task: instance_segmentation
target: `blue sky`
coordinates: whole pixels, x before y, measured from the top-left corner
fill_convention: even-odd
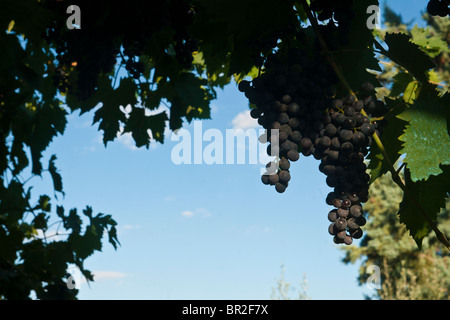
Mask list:
[[[94,272],[97,281],[88,285],[82,284],[79,299],[269,299],[280,273],[281,264],[285,265],[285,280],[293,285],[292,296],[297,296],[299,285],[304,274],[308,282],[307,294],[313,299],[363,299],[363,293],[370,293],[369,289],[357,285],[358,265],[345,265],[340,261],[344,254],[333,242],[327,231],[329,206],[325,204],[325,197],[330,190],[325,183],[325,176],[318,171],[318,162],[311,158],[302,158],[291,166],[292,181],[283,195],[260,182],[260,165],[174,165],[171,160],[171,152],[176,143],[167,136],[165,145],[157,144],[149,149],[134,149],[130,137],[123,137],[105,148],[101,141],[102,135],[92,123],[93,114],[72,114],[64,136],[56,138],[45,155],[58,154],[57,166],[62,174],[66,195],[62,203],[66,208],[92,206],[95,212],[110,213],[118,223],[120,246],[116,252],[105,240],[103,252],[95,254],[87,260],[86,267]],[[246,99],[232,83],[218,94],[218,99],[212,102],[212,120],[202,121],[203,129],[216,128],[225,134],[226,129],[248,125],[243,113],[249,107]],[[426,6],[427,0],[389,1],[390,6],[408,21],[419,14]],[[44,181],[35,180],[37,191],[52,193],[49,176]],[[184,127],[192,130],[191,125]]]

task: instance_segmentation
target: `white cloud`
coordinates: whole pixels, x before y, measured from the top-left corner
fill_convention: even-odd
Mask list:
[[[209,217],[211,216],[210,212],[207,210],[203,208],[196,208],[196,209],[192,211],[188,210],[182,212],[181,214],[182,216],[190,218],[194,216],[200,216],[204,218]]]
[[[193,217],[194,213],[195,212],[190,211],[186,211],[188,210],[181,212],[181,214],[182,216],[190,218]]]
[[[134,151],[138,150],[138,149],[132,136],[131,133],[127,132],[128,133],[123,133],[123,128],[121,128],[119,133],[117,135],[117,141],[122,144],[129,149]]]
[[[256,119],[251,118],[250,113],[250,109],[246,111],[240,112],[232,121],[233,127],[234,125],[234,129],[243,129],[243,130],[251,128],[256,128],[260,127]]]

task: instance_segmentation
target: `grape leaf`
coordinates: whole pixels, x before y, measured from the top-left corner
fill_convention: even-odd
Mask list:
[[[387,33],[385,37],[385,42],[390,47],[386,55],[390,59],[403,67],[411,73],[415,78],[423,83],[427,83],[427,71],[435,66],[428,55],[422,51],[418,45],[411,42],[411,36],[403,33]]]
[[[405,169],[405,185],[408,191],[404,196],[400,206],[398,214],[400,218],[400,222],[404,223],[406,227],[417,244],[420,249],[421,247],[423,238],[426,237],[431,230],[431,228],[419,210],[414,202],[419,204],[432,221],[435,221],[439,212],[445,205],[445,198],[450,187],[450,166],[442,166],[443,173],[437,176],[432,176],[426,181],[420,181],[414,182],[411,178],[411,173],[409,169]]]
[[[383,128],[383,130],[380,139],[389,158],[393,165],[399,158],[402,147],[402,143],[398,138],[403,132],[407,122],[396,117],[395,115],[401,112],[406,107],[405,103],[400,100],[392,100],[388,98],[385,98],[386,105],[392,110],[384,117],[387,122],[387,126]],[[389,171],[389,166],[385,160],[383,154],[376,143],[373,143],[370,148],[370,152],[367,157],[370,161],[368,167],[371,177],[370,184]]]
[[[133,105],[137,103],[136,94],[136,84],[132,79],[128,78],[123,79],[120,83],[120,86],[116,89],[112,89],[110,81],[108,77],[102,77],[99,81],[99,88],[98,92],[101,92],[98,97],[103,104],[101,108],[96,111],[94,117],[94,123],[100,122],[99,129],[104,131],[103,141],[106,146],[109,141],[113,141],[116,137],[120,129],[120,123],[126,121],[126,117],[120,108],[120,106],[126,106],[129,104]]]
[[[48,170],[52,178],[54,187],[54,190],[60,192],[64,194],[63,192],[62,179],[61,175],[59,174],[55,165],[56,157],[55,155],[52,155],[49,161]]]
[[[436,91],[424,86],[419,100],[415,101],[413,105],[397,116],[401,119],[409,122],[404,131],[404,134],[400,136],[400,140],[404,142],[401,152],[407,155],[404,160],[411,172],[411,177],[414,182],[423,179],[428,179],[430,175],[437,175],[441,174],[440,164],[446,165],[450,164],[450,137],[447,131],[446,115],[445,113],[448,106],[448,93],[445,97],[439,98]]]
[[[161,143],[164,141],[164,137],[165,121],[168,120],[167,113],[164,111],[160,113],[153,115],[145,115],[145,109],[141,108],[133,108],[129,118],[127,120],[124,130],[124,132],[131,132],[132,136],[135,141],[138,148],[145,145],[148,149],[150,142],[150,136],[147,130],[151,130],[152,134],[152,138]]]
[[[420,46],[422,50],[426,52],[430,56],[434,58],[435,57],[443,52],[448,52],[449,50],[447,43],[443,39],[436,35],[432,35],[429,29],[419,28],[416,24],[411,31],[412,39],[411,41]]]
[[[393,77],[393,85],[389,96],[392,97],[397,97],[401,95],[401,94],[405,92],[409,84],[414,81],[414,77],[410,74],[405,72],[399,72],[398,74]]]

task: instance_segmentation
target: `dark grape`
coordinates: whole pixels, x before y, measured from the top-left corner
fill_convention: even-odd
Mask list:
[[[286,189],[286,185],[285,185],[281,183],[276,183],[275,188],[278,193],[284,193]]]
[[[287,153],[287,158],[291,161],[295,162],[295,161],[299,160],[300,155],[299,154],[297,150],[289,150]]]
[[[374,126],[373,125],[368,123],[365,123],[361,125],[361,131],[364,135],[369,136],[374,134],[375,130]]]
[[[328,214],[328,220],[331,222],[335,222],[338,218],[337,214],[337,210],[331,210]]]

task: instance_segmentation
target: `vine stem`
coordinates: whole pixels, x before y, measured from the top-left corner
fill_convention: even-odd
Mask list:
[[[379,61],[379,63],[392,67],[401,67],[399,68],[404,69],[404,71],[408,73],[408,71],[401,66],[396,63],[391,63],[383,61]],[[429,83],[440,87],[447,88],[447,85],[443,83],[437,82],[430,80],[428,80]]]
[[[384,160],[387,164],[392,176],[392,180],[401,188],[405,195],[419,211],[423,217],[435,233],[439,241],[445,245],[448,250],[450,250],[450,243],[445,236],[437,227],[433,220],[428,215],[418,201],[413,197],[395,169],[392,162],[381,141],[377,133],[373,133],[373,138],[383,155]],[[336,62],[336,61],[331,52],[329,51],[325,41],[320,32],[318,22],[312,14],[306,0],[299,0],[303,7],[321,46],[325,52],[326,58],[338,77],[343,86],[344,86],[350,95],[356,96]],[[384,53],[387,53],[385,49],[375,40],[375,44],[378,49]],[[361,112],[364,116],[368,116],[362,108]]]

